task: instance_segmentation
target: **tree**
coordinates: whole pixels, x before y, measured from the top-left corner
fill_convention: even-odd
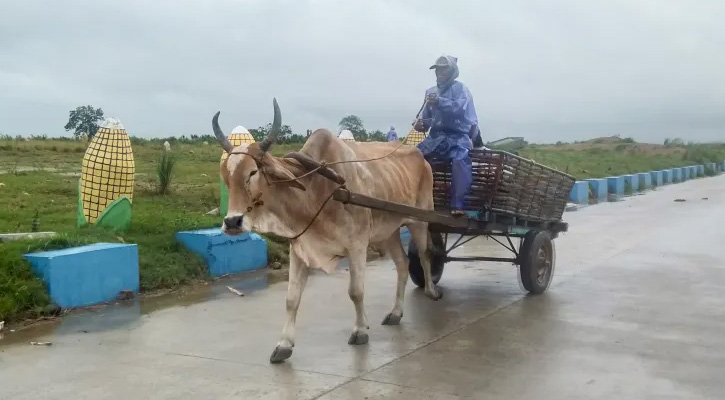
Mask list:
[[[293,135],[293,133],[290,126],[288,125],[282,125],[280,131],[280,133],[278,139],[279,142],[283,142],[286,138],[288,138]],[[271,129],[271,124],[268,124],[268,129]]]
[[[285,142],[283,143],[290,144],[300,144],[305,142],[307,138],[308,137],[297,134],[293,134],[285,138]]]
[[[363,122],[358,116],[354,115],[348,115],[339,122],[339,126],[341,130],[347,130],[351,131],[356,141],[368,141],[368,135],[364,128]]]
[[[268,131],[265,127],[258,127],[260,128],[255,128],[249,129],[250,134],[251,134],[254,139],[254,140],[258,142],[263,140],[267,135]]]
[[[269,123],[265,126],[261,126],[255,129],[250,129],[249,132],[257,142],[261,141],[268,136],[273,124]],[[293,134],[291,129],[289,125],[282,125],[280,129],[280,133],[277,140],[277,143],[284,143],[285,139],[289,137]]]
[[[99,128],[98,122],[103,120],[104,116],[103,110],[99,108],[96,109],[90,105],[85,106],[80,106],[69,112],[69,120],[65,127],[66,131],[74,130],[74,135],[77,139],[82,137],[85,133],[89,140],[94,136]]]
[[[370,132],[368,138],[369,141],[376,141],[383,142],[387,141],[387,135],[383,133],[383,132],[379,130],[375,130],[375,131]]]

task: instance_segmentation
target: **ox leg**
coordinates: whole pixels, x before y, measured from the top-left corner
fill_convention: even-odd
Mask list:
[[[384,318],[382,325],[398,325],[403,315],[403,307],[406,283],[409,277],[408,262],[401,242],[399,229],[397,229],[386,242],[386,248],[394,262],[397,272],[397,283],[395,301],[392,311]]]
[[[424,274],[425,284],[425,294],[429,297],[435,300],[442,298],[442,294],[432,281],[432,277],[430,260],[431,254],[432,244],[430,240],[427,223],[416,222],[408,225],[412,240],[414,240],[419,252],[419,256]]]
[[[357,249],[350,252],[350,266],[349,270],[350,274],[349,290],[348,290],[350,298],[354,304],[356,313],[356,318],[353,331],[348,341],[349,345],[362,345],[367,344],[369,339],[368,335],[365,331],[369,328],[363,302],[364,298],[365,270],[367,258],[367,245],[361,249]]]
[[[308,268],[296,255],[294,251],[290,251],[290,261],[288,291],[286,303],[287,319],[283,329],[281,338],[278,342],[270,358],[270,363],[279,363],[289,358],[292,354],[292,349],[294,346],[294,341],[296,318],[302,295],[308,276]]]

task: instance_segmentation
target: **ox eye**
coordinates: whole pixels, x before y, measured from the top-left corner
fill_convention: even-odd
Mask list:
[[[257,170],[252,170],[254,171],[251,171],[249,176],[250,178],[256,174],[257,172]]]

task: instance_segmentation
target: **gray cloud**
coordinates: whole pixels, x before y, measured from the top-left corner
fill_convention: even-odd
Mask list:
[[[252,128],[271,121],[271,98],[277,96],[286,122],[297,132],[320,127],[335,129],[340,118],[350,112],[359,115],[370,129],[386,129],[391,124],[406,132],[420,104],[425,89],[435,81],[427,67],[443,52],[459,57],[461,80],[471,88],[486,139],[520,134],[533,141],[570,140],[614,133],[655,142],[677,135],[688,140],[725,140],[725,28],[722,23],[725,5],[721,0],[610,0],[605,2],[509,0],[505,2],[477,1],[436,2],[407,0],[291,1],[276,0],[156,1],[22,1],[0,0],[0,132],[12,134],[62,134],[69,110],[85,103],[103,107],[106,115],[120,118],[132,135],[159,136],[210,132],[210,116],[221,109],[221,123],[228,130],[239,124]]]

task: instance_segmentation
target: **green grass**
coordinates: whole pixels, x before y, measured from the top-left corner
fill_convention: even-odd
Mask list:
[[[625,142],[623,138],[621,142],[600,144],[592,143],[586,143],[567,145],[530,145],[517,151],[519,155],[536,161],[540,163],[568,173],[578,179],[598,178],[658,170],[714,162],[725,159],[725,144],[698,144],[667,148],[663,146]]]
[[[174,159],[172,188],[164,195],[159,195],[159,154],[163,153],[163,140],[146,141],[132,138],[137,173],[134,193],[132,225],[128,231],[120,233],[92,228],[76,229],[78,177],[82,159],[87,143],[70,140],[14,140],[0,138],[0,172],[0,218],[0,232],[30,232],[36,211],[39,217],[39,231],[57,231],[62,235],[50,241],[25,241],[0,244],[0,320],[14,320],[41,315],[49,300],[41,282],[34,276],[22,255],[29,252],[68,247],[101,241],[135,243],[139,246],[141,288],[145,291],[176,287],[207,278],[207,272],[202,260],[175,241],[174,235],[177,231],[220,226],[221,217],[205,215],[208,211],[219,206],[219,159],[222,149],[215,143],[184,143],[170,140]],[[725,160],[725,144],[706,144],[661,146],[635,143],[629,139],[600,138],[585,143],[546,145],[530,145],[515,150],[522,156],[569,173],[579,179],[602,177],[684,166]],[[287,263],[287,245],[284,239],[268,237],[269,260]],[[299,149],[300,145],[277,145],[271,149],[274,155],[282,155],[292,150]]]
[[[163,150],[161,143],[136,143],[133,148],[137,172],[133,203],[133,217],[130,229],[125,232],[115,232],[92,228],[76,229],[78,175],[85,144],[73,141],[45,140],[18,141],[0,140],[0,172],[0,179],[0,232],[31,232],[34,217],[37,211],[39,218],[39,230],[60,232],[61,236],[51,241],[28,241],[0,243],[0,319],[9,321],[37,316],[47,303],[48,298],[39,280],[35,278],[22,254],[54,248],[61,248],[96,242],[121,242],[138,244],[141,288],[145,291],[176,287],[209,278],[203,260],[176,242],[174,235],[177,231],[220,226],[221,217],[205,215],[208,211],[219,206],[219,158],[222,151],[216,143],[171,145],[175,160],[172,190],[164,195],[159,195],[157,170],[160,154]],[[287,262],[287,245],[283,239],[268,237],[269,261]],[[278,155],[300,147],[282,145],[272,149]],[[24,171],[26,167],[41,168],[37,171]],[[42,165],[37,160],[48,161]]]

